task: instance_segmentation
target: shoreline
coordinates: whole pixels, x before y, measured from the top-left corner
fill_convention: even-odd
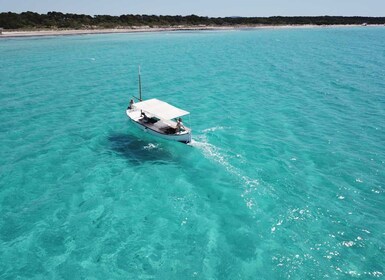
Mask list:
[[[38,30],[6,31],[3,30],[0,34],[0,38],[38,37],[51,36],[60,36],[100,34],[138,33],[157,32],[191,31],[211,31],[230,30],[253,29],[283,29],[306,28],[328,28],[351,27],[379,27],[385,25],[312,25],[254,25],[250,26],[248,25],[226,26],[202,26],[187,26],[165,27],[154,27],[144,26],[128,28],[93,29],[81,29],[77,30],[73,29],[64,30],[62,29]]]

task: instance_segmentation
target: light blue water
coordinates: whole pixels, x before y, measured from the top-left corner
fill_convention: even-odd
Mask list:
[[[332,28],[207,32],[190,32],[0,39],[0,279],[262,279],[383,278],[385,273],[385,203],[384,196],[385,166],[385,28]],[[162,141],[138,131],[128,122],[125,112],[130,96],[137,93],[137,67],[140,63],[142,70],[143,93],[146,98],[159,98],[191,112],[191,120],[184,119],[194,130],[192,146]]]

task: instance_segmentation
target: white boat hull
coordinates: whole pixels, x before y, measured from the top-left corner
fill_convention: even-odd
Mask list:
[[[191,129],[187,128],[183,131],[175,133],[166,133],[165,131],[168,129],[172,129],[174,121],[173,123],[159,120],[155,123],[147,123],[142,120],[140,110],[133,110],[127,109],[126,113],[129,118],[135,125],[137,127],[145,132],[150,134],[167,140],[181,142],[186,144],[191,142]]]

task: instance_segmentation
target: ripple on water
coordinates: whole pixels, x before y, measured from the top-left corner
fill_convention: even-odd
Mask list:
[[[0,245],[0,273],[2,278],[57,278],[70,279],[85,278],[234,279],[271,279],[366,278],[383,277],[383,191],[385,155],[384,150],[384,63],[383,54],[384,28],[354,28],[245,30],[234,32],[190,32],[72,36],[4,40],[0,46],[2,57],[0,92]],[[142,65],[143,94],[147,98],[159,98],[191,112],[191,119],[184,117],[184,122],[193,128],[193,140],[190,146],[160,140],[132,128],[124,112],[131,95],[137,92],[137,64]]]

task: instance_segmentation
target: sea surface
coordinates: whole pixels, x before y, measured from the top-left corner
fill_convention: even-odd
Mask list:
[[[373,279],[385,276],[385,27],[346,28],[313,28],[117,34],[0,39],[0,279],[333,279]],[[192,145],[168,142],[139,131],[130,123],[125,113],[129,100],[138,92],[138,66],[140,64],[144,98],[158,98],[192,113],[183,122],[194,130]]]

